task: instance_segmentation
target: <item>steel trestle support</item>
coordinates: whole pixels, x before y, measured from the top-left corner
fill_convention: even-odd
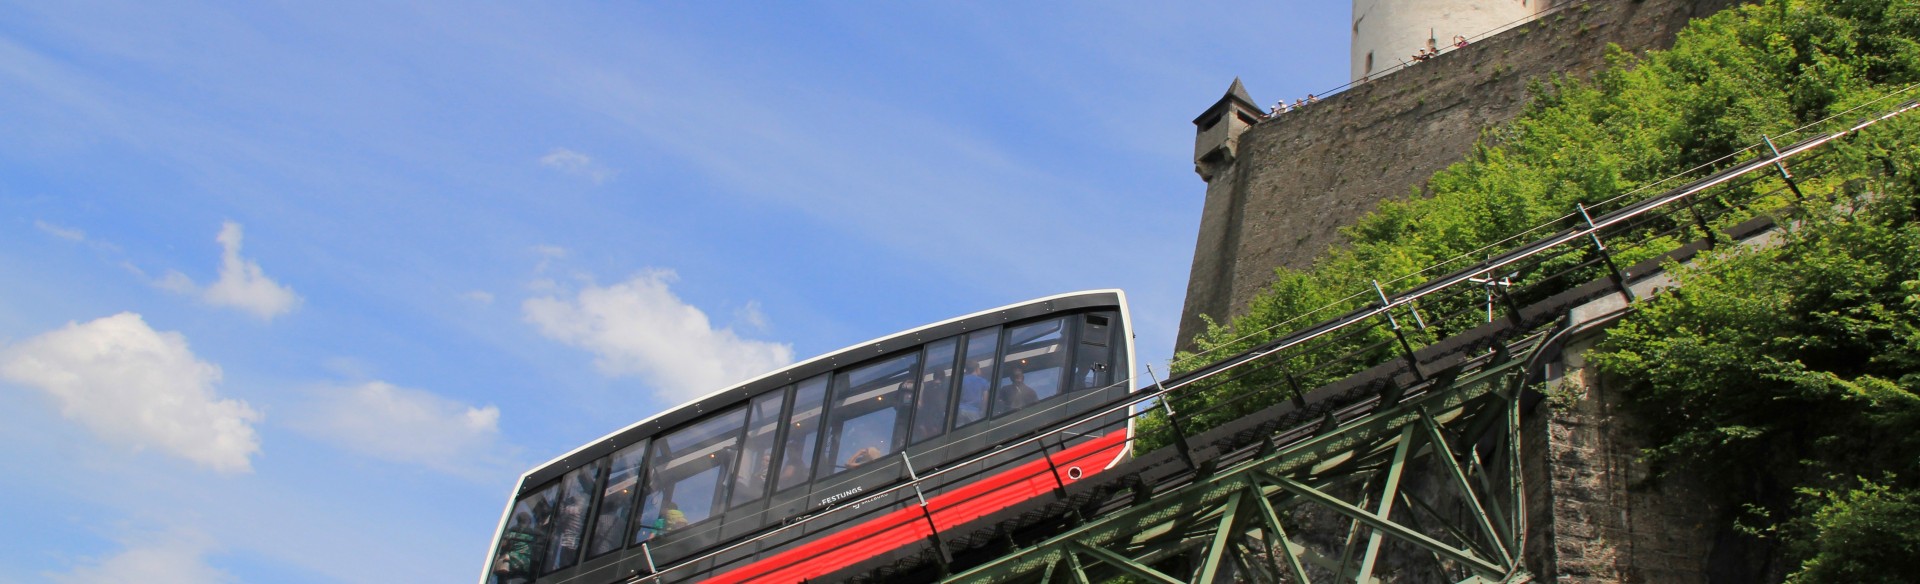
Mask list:
[[[1203,584],[1218,582],[1377,582],[1406,571],[1423,571],[1451,581],[1517,582],[1528,578],[1514,553],[1522,547],[1519,527],[1506,520],[1523,516],[1518,471],[1517,382],[1529,360],[1524,355],[1487,365],[1444,386],[1429,387],[1332,429],[1201,476],[1124,509],[1107,514],[943,580],[952,583],[997,582],[1103,582],[1122,575],[1136,581]],[[1443,514],[1460,529],[1420,526],[1420,516]]]

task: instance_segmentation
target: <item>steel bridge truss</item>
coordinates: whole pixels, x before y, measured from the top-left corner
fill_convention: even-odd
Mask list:
[[[1354,420],[1287,445],[1265,442],[1254,457],[1207,474],[1122,511],[1086,521],[1044,541],[943,580],[947,582],[1100,582],[1119,576],[1156,583],[1269,582],[1376,582],[1392,572],[1425,572],[1420,579],[1453,582],[1517,582],[1529,579],[1519,559],[1525,528],[1519,466],[1519,394],[1528,358],[1487,359],[1485,365],[1444,385],[1425,388],[1394,403],[1377,403]]]

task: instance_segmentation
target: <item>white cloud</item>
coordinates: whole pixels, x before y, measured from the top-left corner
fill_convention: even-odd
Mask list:
[[[120,248],[114,244],[89,238],[88,234],[82,229],[64,226],[36,219],[33,225],[38,229],[57,238],[73,242],[84,244],[97,250],[108,252],[119,252]]]
[[[300,298],[290,289],[266,277],[256,262],[241,257],[242,227],[237,223],[227,220],[216,240],[223,246],[222,263],[219,280],[205,290],[204,297],[209,303],[236,307],[266,319],[291,311]]]
[[[494,461],[500,413],[496,406],[475,407],[422,390],[402,387],[378,380],[352,386],[321,389],[291,424],[301,431],[359,453],[393,462],[418,464],[450,473],[467,474]]]
[[[492,293],[480,290],[473,290],[464,293],[460,296],[465,300],[482,305],[490,305],[494,302],[495,297]]]
[[[50,581],[60,584],[116,584],[128,582],[141,582],[147,584],[210,584],[235,581],[230,575],[207,564],[204,556],[215,549],[215,542],[204,534],[192,531],[176,531],[170,533],[152,536],[127,545],[125,550],[111,557],[89,561],[64,574],[45,574]]]
[[[714,328],[705,312],[680,300],[669,288],[677,276],[670,270],[657,270],[640,273],[626,282],[604,287],[590,285],[572,298],[538,297],[523,302],[524,317],[547,337],[594,352],[598,368],[607,375],[637,374],[648,381],[662,397],[676,402],[701,395],[793,362],[792,347],[788,344],[743,339],[730,328]]]
[[[585,154],[564,148],[556,148],[539,159],[539,164],[568,175],[586,178],[597,184],[601,183],[613,176],[616,172],[596,162]]]
[[[560,246],[547,244],[533,246],[532,250],[538,255],[539,259],[534,268],[534,274],[544,274],[555,261],[565,259],[570,253],[567,248]]]
[[[759,302],[755,300],[747,303],[734,311],[735,322],[746,327],[758,330],[765,330],[768,326],[767,318],[762,310]]]
[[[34,220],[34,226],[42,231],[62,239],[77,242],[83,242],[87,239],[86,234],[83,230],[56,225],[40,220]]]
[[[265,275],[258,263],[240,255],[243,236],[242,225],[226,220],[217,238],[223,249],[218,280],[203,289],[189,277],[179,272],[170,270],[159,280],[154,283],[157,287],[182,294],[197,295],[210,304],[236,308],[253,314],[265,320],[290,312],[297,306],[301,299],[291,288],[280,284]]]
[[[170,270],[159,279],[152,282],[155,286],[168,291],[189,295],[196,295],[200,294],[199,287],[191,278],[180,272]],[[138,268],[126,263],[129,268],[138,272]]]
[[[154,331],[139,314],[126,312],[81,324],[74,323],[0,350],[0,378],[45,392],[56,400],[64,416],[78,422],[103,439],[140,448],[150,446],[224,473],[251,471],[250,457],[261,450],[253,425],[263,417],[241,400],[219,398],[214,389],[223,376],[219,367],[195,358],[181,333]]]

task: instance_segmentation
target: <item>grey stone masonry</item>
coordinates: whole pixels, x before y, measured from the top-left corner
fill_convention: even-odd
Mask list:
[[[1631,419],[1621,413],[1623,387],[1586,366],[1583,356],[1598,339],[1590,338],[1567,346],[1560,361],[1551,365],[1545,391],[1549,397],[1523,416],[1523,455],[1528,515],[1527,564],[1542,581],[1580,584],[1605,582],[1702,583],[1711,581],[1708,561],[1714,551],[1720,519],[1726,511],[1716,499],[1682,474],[1654,479],[1638,454],[1643,445]]]
[[[1428,176],[1467,155],[1483,130],[1517,117],[1527,101],[1527,82],[1561,73],[1585,77],[1602,67],[1609,42],[1636,52],[1670,46],[1675,33],[1692,17],[1709,14],[1730,5],[1733,0],[1592,0],[1565,5],[1535,21],[1352,88],[1295,111],[1266,120],[1238,85],[1197,120],[1196,169],[1207,183],[1199,232],[1176,347],[1188,348],[1204,313],[1222,322],[1243,312],[1253,297],[1273,281],[1275,267],[1303,268],[1330,246],[1342,243],[1337,230],[1375,207],[1379,201],[1423,189]]]

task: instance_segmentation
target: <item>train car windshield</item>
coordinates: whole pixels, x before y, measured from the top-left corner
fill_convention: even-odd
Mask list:
[[[866,465],[893,453],[905,443],[919,353],[913,353],[853,369],[835,378],[826,452],[830,464],[821,466],[820,473],[824,476]]]
[[[987,400],[1000,333],[999,326],[989,329],[973,332],[966,337],[965,356],[961,365],[963,373],[953,427],[958,428],[985,419]]]
[[[489,579],[488,584],[523,584],[531,582],[541,561],[547,553],[554,521],[555,501],[558,489],[556,484],[521,498],[513,507],[505,530],[502,534]]]
[[[592,502],[593,487],[606,461],[599,460],[568,473],[560,483],[559,501],[554,526],[553,541],[543,571],[549,572],[560,569],[571,567],[576,559],[585,535],[588,509]]]
[[[769,481],[776,436],[786,395],[783,390],[755,397],[749,409],[748,432],[739,471],[736,473],[728,507],[737,507],[757,500],[765,493]]]
[[[613,453],[602,492],[600,507],[594,521],[588,554],[592,558],[620,549],[625,545],[628,525],[637,496],[642,464],[645,452],[650,442],[643,441]]]
[[[953,371],[958,344],[957,339],[949,338],[928,345],[924,357],[925,364],[919,385],[913,421],[912,441],[916,443],[942,434],[946,427],[949,399],[954,381]]]
[[[634,536],[634,542],[644,542],[658,536],[705,520],[714,515],[723,499],[722,477],[732,465],[744,424],[745,408],[737,408],[656,439],[650,458],[642,514]]]
[[[1065,366],[1065,319],[1051,319],[1036,323],[1008,328],[1006,332],[1005,354],[998,369],[999,375],[995,382],[993,416],[1000,416],[1050,398],[1060,393]]]
[[[827,378],[823,375],[801,382],[796,389],[791,424],[780,461],[781,469],[777,483],[777,490],[783,490],[804,484],[810,479],[816,443],[825,396]]]

